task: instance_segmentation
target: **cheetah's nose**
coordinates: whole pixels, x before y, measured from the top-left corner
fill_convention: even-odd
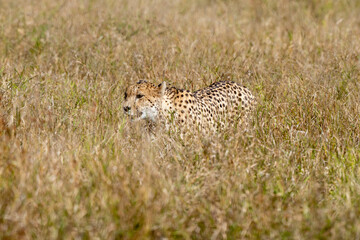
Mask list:
[[[126,107],[123,107],[125,113],[128,113],[130,111],[130,107],[128,106],[124,106]]]

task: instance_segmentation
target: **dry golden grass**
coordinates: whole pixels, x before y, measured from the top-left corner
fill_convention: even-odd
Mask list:
[[[251,239],[360,239],[360,18],[360,2],[356,0],[321,1],[251,0],[232,1],[192,0],[119,1],[109,0],[50,1],[0,0],[0,206],[0,239],[11,239]],[[159,83],[164,80],[179,87],[194,90],[225,78],[243,83],[257,96],[258,104],[248,131],[229,129],[212,140],[197,136],[183,140],[173,133],[159,132],[154,138],[144,134],[139,124],[129,124],[122,111],[123,91],[129,84],[143,78]]]

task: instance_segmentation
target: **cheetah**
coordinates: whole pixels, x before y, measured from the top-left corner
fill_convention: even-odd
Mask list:
[[[255,98],[247,88],[233,81],[224,81],[216,82],[205,88],[192,92],[174,87],[168,86],[166,82],[156,85],[155,84],[142,80],[128,87],[125,92],[123,106],[124,113],[129,116],[134,121],[143,119],[152,124],[163,121],[167,124],[173,122],[182,126],[186,126],[189,129],[197,128],[206,132],[213,132],[225,127],[229,124],[238,123],[247,119],[248,115],[255,105]]]

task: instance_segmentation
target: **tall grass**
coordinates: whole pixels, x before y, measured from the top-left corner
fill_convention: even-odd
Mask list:
[[[360,106],[360,4],[357,0],[255,1],[248,0],[234,1],[188,0],[182,1],[150,0],[121,1],[109,0],[49,1],[0,0],[0,239],[7,239],[241,239],[360,239]],[[256,95],[258,103],[248,130],[228,130],[213,139],[196,136],[183,140],[176,134],[160,130],[154,137],[144,134],[140,123],[129,123],[121,109],[124,88],[142,78],[158,83],[164,81],[193,91],[216,81],[229,78],[245,85]]]

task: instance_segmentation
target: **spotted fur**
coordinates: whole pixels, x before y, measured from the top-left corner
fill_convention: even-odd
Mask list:
[[[156,123],[163,120],[167,123],[174,121],[182,126],[186,126],[191,129],[196,127],[206,131],[225,127],[226,125],[241,122],[247,118],[249,112],[253,109],[255,102],[255,98],[247,88],[237,83],[230,81],[223,81],[214,83],[203,89],[193,92],[172,87],[167,87],[165,82],[157,86],[151,83],[142,80],[133,85],[129,86],[126,91],[123,106],[125,114],[129,115],[134,120],[144,119],[152,123]]]

